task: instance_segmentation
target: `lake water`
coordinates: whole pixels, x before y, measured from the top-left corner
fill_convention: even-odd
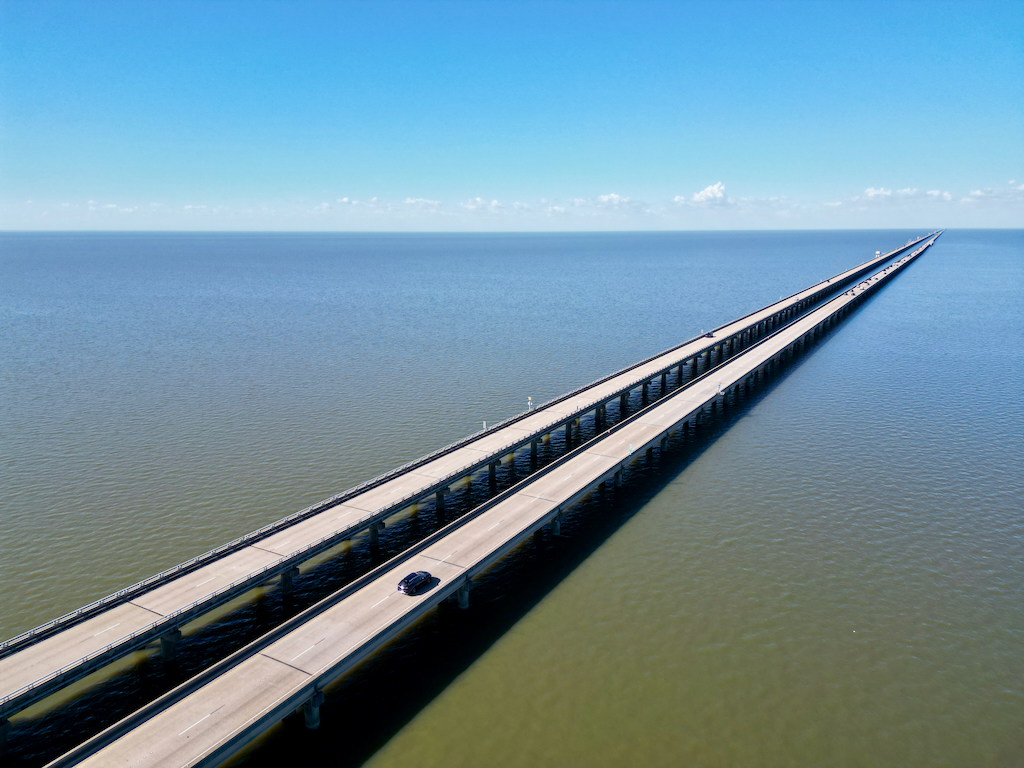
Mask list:
[[[302,754],[344,765],[402,766],[665,765],[1020,765],[1024,758],[1024,231],[952,231],[818,345],[702,436],[636,475],[616,498],[593,498],[568,518],[562,539],[539,538],[482,579],[468,612],[439,610],[330,692],[318,733],[286,720],[238,758],[244,764],[277,766]],[[656,352],[905,242],[916,231],[497,235],[0,234],[0,637],[15,634],[499,420]],[[232,605],[219,622],[194,628],[173,674],[143,652],[79,690],[81,697],[34,708],[18,720],[12,760],[35,766],[295,611],[269,596]],[[299,578],[299,608],[326,594],[373,560],[354,547]],[[422,534],[429,521],[412,518],[388,532],[394,550]]]

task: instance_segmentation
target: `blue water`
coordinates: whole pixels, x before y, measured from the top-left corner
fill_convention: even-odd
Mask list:
[[[1019,396],[1024,370],[1024,232],[949,231],[934,248],[690,454],[636,482],[630,503],[570,521],[568,540],[539,566],[512,561],[474,592],[474,621],[456,626],[443,616],[403,640],[425,682],[409,682],[409,668],[380,663],[329,698],[322,730],[312,737],[285,723],[245,759],[276,766],[298,746],[315,750],[364,734],[344,760],[382,765],[675,764],[1024,764],[1024,411]],[[467,434],[524,408],[527,396],[542,402],[905,242],[918,231],[855,232],[496,235],[0,234],[0,632],[5,638]],[[27,766],[47,755],[38,740],[21,752]],[[67,728],[67,716],[36,730]]]

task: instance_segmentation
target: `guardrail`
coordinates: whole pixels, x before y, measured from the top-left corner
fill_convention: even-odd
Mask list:
[[[471,521],[521,490],[525,486],[559,468],[609,435],[619,431],[692,386],[716,374],[717,367],[691,380],[686,387],[681,387],[578,446],[521,481],[484,502],[475,509],[405,550],[226,658],[210,667],[51,763],[47,768],[60,768],[71,765],[92,754],[240,663],[306,622],[327,610],[379,577]],[[875,276],[865,285],[859,285],[833,298],[829,303],[847,295],[855,297],[884,283],[933,244],[941,230],[931,241],[914,253]],[[786,324],[736,355],[743,355],[777,338],[787,328]],[[459,578],[464,580],[472,576],[470,569]],[[813,327],[841,310],[837,309]],[[433,607],[435,601],[426,606],[425,611]],[[707,407],[705,402],[694,410]],[[473,571],[487,567],[483,565]]]
[[[111,651],[150,641],[173,626],[183,624],[190,616],[190,612],[201,605],[210,610],[210,604],[222,595],[228,600],[239,588],[264,582],[267,574],[275,574],[315,555],[317,551],[329,548],[352,533],[358,532],[389,511],[397,511],[423,495],[423,491],[417,491],[359,518],[342,531],[336,531],[324,536],[281,559],[217,589],[140,629],[78,659],[44,676],[0,699],[0,708],[29,692],[59,678],[72,670],[79,670],[101,660]],[[665,397],[600,433],[599,438],[617,431],[654,406],[664,404]],[[561,465],[566,457],[577,454],[575,449],[529,476],[529,481],[544,475],[553,467]],[[743,354],[761,345],[799,319],[795,317],[791,322],[778,327],[768,336],[756,342],[738,354]],[[494,453],[499,456],[529,442],[531,438],[513,440]],[[453,473],[461,476],[489,462],[485,460],[467,463]],[[672,395],[687,389],[716,371],[712,369],[691,380],[686,385],[675,390]],[[633,379],[625,389],[631,390],[649,380],[650,375]],[[843,294],[856,295],[858,285]],[[492,506],[488,500],[479,509],[486,509]],[[589,445],[596,437],[581,446]],[[871,286],[863,286],[862,290],[866,290]],[[503,497],[503,493],[493,498]]]
[[[706,336],[700,335],[548,401],[530,410],[519,413],[484,430],[480,430],[434,452],[410,461],[389,471],[307,507],[173,567],[25,632],[0,644],[0,658],[88,618],[106,608],[123,603],[164,583],[234,552],[425,464],[449,454],[487,435],[492,434],[528,417],[696,342]],[[829,278],[760,309],[712,329],[712,334],[800,296],[817,297],[825,287],[836,289],[855,279],[879,262],[892,257],[935,233],[930,234],[846,272],[847,276],[835,283]],[[396,509],[430,493],[421,489],[360,519],[370,520],[388,509]],[[652,376],[636,379],[618,392],[626,392],[678,365],[674,362]],[[513,447],[530,443],[530,438],[511,442],[491,455],[502,455]],[[489,460],[466,464],[450,476],[463,476],[467,469],[488,464]],[[698,355],[722,342],[717,340],[691,354]],[[571,416],[552,425],[546,430],[554,429],[575,416]],[[271,570],[289,566],[276,563],[264,569]],[[14,697],[10,695],[0,700],[0,708]]]

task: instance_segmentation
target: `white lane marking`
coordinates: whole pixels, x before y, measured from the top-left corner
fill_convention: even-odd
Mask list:
[[[120,625],[120,622],[116,624],[101,631],[94,634],[93,637],[95,637],[108,631]]]
[[[498,522],[491,526],[488,530],[492,530],[500,525],[505,521],[503,520],[499,520]]]
[[[202,722],[210,717],[218,711],[223,708],[223,705],[212,712],[208,714],[178,734],[180,736],[198,725]]]
[[[194,586],[196,587],[193,588],[197,588],[217,578],[216,576],[213,576],[208,579]]]
[[[324,640],[327,638],[321,638],[321,639],[291,659],[293,661],[297,659],[314,648]]]
[[[373,605],[373,606],[370,607],[373,608],[379,605],[391,597],[390,593],[389,595],[388,595],[384,598]]]
[[[458,550],[457,550],[452,551],[452,552],[439,562],[441,563],[445,563],[448,559],[450,557],[455,554]]]

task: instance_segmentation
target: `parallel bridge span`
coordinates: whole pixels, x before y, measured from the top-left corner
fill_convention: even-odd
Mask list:
[[[80,763],[95,768],[126,765],[166,768],[216,765],[298,707],[304,709],[308,727],[318,726],[323,687],[333,682],[445,599],[457,596],[460,607],[467,607],[473,579],[543,526],[551,525],[556,535],[565,511],[595,488],[609,481],[618,486],[632,461],[667,448],[669,438],[746,389],[807,346],[932,245],[939,232],[921,247],[784,328],[777,330],[729,360],[593,438],[361,578],[62,757],[48,768],[62,768]],[[431,589],[419,596],[404,596],[394,590],[399,577],[412,570],[428,570],[437,578]]]
[[[163,653],[172,654],[182,626],[251,589],[276,579],[287,589],[300,563],[366,530],[374,544],[386,519],[408,506],[433,497],[440,511],[449,486],[486,468],[495,493],[495,470],[504,457],[529,445],[534,458],[539,440],[556,430],[565,429],[568,447],[583,415],[592,413],[600,426],[610,405],[624,415],[629,394],[639,388],[646,405],[650,383],[660,380],[659,394],[665,395],[672,375],[681,386],[686,368],[693,377],[741,351],[882,264],[936,233],[932,233],[675,347],[533,409],[312,506],[164,572],[0,644],[0,740],[6,728],[5,718],[131,652],[159,640]]]

